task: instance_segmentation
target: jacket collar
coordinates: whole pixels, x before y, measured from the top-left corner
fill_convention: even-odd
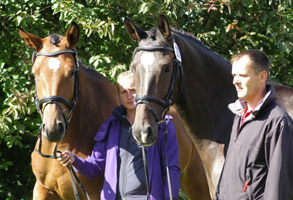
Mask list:
[[[126,116],[126,108],[122,105],[121,105],[117,107],[112,111],[113,116],[114,116],[124,123],[125,121],[125,123],[129,123],[125,116]]]
[[[267,92],[265,96],[262,98],[258,104],[254,109],[251,114],[251,119],[254,119],[259,111],[263,109],[265,106],[271,102],[277,100],[276,95],[273,88],[272,89],[271,85],[266,85],[266,90]],[[243,115],[245,110],[247,107],[248,106],[246,101],[244,100],[238,99],[237,101],[228,105],[228,108],[235,114],[239,116],[241,116]]]

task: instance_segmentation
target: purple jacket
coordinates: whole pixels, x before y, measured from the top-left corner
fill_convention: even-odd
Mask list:
[[[85,160],[77,157],[73,165],[78,173],[80,173],[89,178],[93,178],[100,175],[104,172],[104,183],[101,194],[101,199],[114,200],[116,196],[117,178],[117,169],[119,137],[121,121],[112,114],[101,126],[94,138],[96,142],[91,155]],[[152,146],[146,148],[147,161],[148,167],[150,191],[150,200],[161,200],[169,198],[168,184],[166,178],[165,153],[165,144],[163,128],[160,128],[159,135],[157,142]],[[169,121],[167,126],[168,132],[167,150],[169,170],[172,189],[173,198],[178,198],[180,186],[180,169],[178,161],[178,147],[177,140],[173,123]]]

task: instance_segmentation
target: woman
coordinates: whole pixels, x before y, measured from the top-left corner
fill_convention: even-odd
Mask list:
[[[148,184],[146,181],[146,177],[143,164],[142,147],[137,144],[131,133],[131,127],[134,121],[135,113],[135,108],[134,100],[136,93],[134,76],[132,72],[128,71],[120,74],[117,79],[117,95],[121,105],[114,109],[111,116],[102,124],[98,132],[94,138],[96,142],[91,155],[86,159],[76,157],[73,153],[66,151],[61,154],[60,163],[65,166],[69,164],[73,165],[76,171],[90,178],[98,176],[104,172],[104,184],[101,193],[101,199],[105,199],[109,200],[114,199],[128,199],[143,200],[147,199],[156,200],[169,199],[169,195],[165,161],[165,144],[163,127],[159,134],[158,142],[152,146],[146,148],[146,154],[148,170]],[[173,199],[178,199],[180,184],[180,170],[178,162],[178,146],[174,127],[172,122],[168,120],[167,128],[168,132],[167,153]],[[146,189],[149,185],[149,191]]]

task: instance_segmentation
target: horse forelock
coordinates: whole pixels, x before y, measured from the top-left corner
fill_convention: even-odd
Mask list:
[[[57,34],[54,33],[50,35],[50,42],[51,44],[56,46],[61,42],[60,38],[61,36]]]
[[[156,40],[157,36],[156,38],[157,30],[158,29],[151,29],[151,30],[147,32],[148,37],[146,38],[153,40],[153,41]]]
[[[162,45],[162,46],[166,45],[166,41],[163,36],[158,29],[152,29],[148,31],[146,31],[147,34],[147,38],[145,38],[142,40],[141,41],[141,46],[147,46]]]

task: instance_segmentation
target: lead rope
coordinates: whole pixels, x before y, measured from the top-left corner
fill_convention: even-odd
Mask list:
[[[67,165],[67,167],[71,177],[71,180],[75,197],[76,200],[80,200],[79,194],[74,179],[74,177],[76,181],[79,185],[79,186],[82,190],[87,199],[88,200],[90,200],[89,196],[80,180],[77,176],[74,170],[71,165]],[[45,158],[56,159],[58,158],[57,153],[57,152],[60,153],[62,152],[57,150],[58,148],[59,142],[57,142],[55,146],[54,151],[52,154],[53,155],[47,155],[43,153],[42,152],[42,137],[41,133],[42,129],[42,124],[39,128],[39,145],[37,150],[37,148],[33,149],[41,155],[41,156]],[[64,118],[64,113],[63,116]],[[57,103],[56,105],[58,105]]]
[[[167,142],[168,134],[167,125],[165,121],[162,121],[165,135],[165,149],[166,165],[166,169],[167,179],[169,195],[170,200],[173,200],[172,191],[171,183],[170,178],[170,174],[168,164],[167,147]],[[142,152],[144,168],[146,180],[147,192],[147,199],[150,199],[150,194],[149,181],[147,161],[146,157],[145,150],[144,146],[142,146]]]
[[[80,180],[77,176],[72,166],[73,165],[67,165],[68,170],[70,174],[72,184],[75,197],[76,200],[80,200],[79,194],[76,186],[75,179],[79,186],[82,190],[87,199],[88,200],[90,200],[90,198],[83,185]],[[42,153],[41,148],[42,150],[42,144],[41,127],[39,130],[39,136],[40,140],[38,149],[35,148],[34,150],[39,153],[42,157],[52,159],[58,159],[57,152],[60,153],[62,152],[57,150],[59,143],[58,141],[55,147],[52,155],[47,155]]]
[[[83,185],[80,180],[77,176],[71,164],[67,165],[68,170],[70,174],[72,180],[72,184],[76,200],[80,200],[78,192],[76,185],[74,181],[74,177],[77,182],[79,186],[82,190],[87,199],[90,200],[90,198]]]
[[[165,120],[163,124],[165,135],[165,146],[166,162],[166,170],[167,176],[168,186],[169,196],[170,200],[173,200],[172,191],[171,183],[170,178],[170,176],[168,164],[167,148],[167,141],[168,135],[168,131],[166,125],[167,127]]]
[[[150,193],[149,182],[148,178],[149,179],[148,173],[148,169],[146,155],[144,146],[142,146],[142,153],[143,159],[144,169],[146,181],[147,193],[147,200],[150,199]]]

